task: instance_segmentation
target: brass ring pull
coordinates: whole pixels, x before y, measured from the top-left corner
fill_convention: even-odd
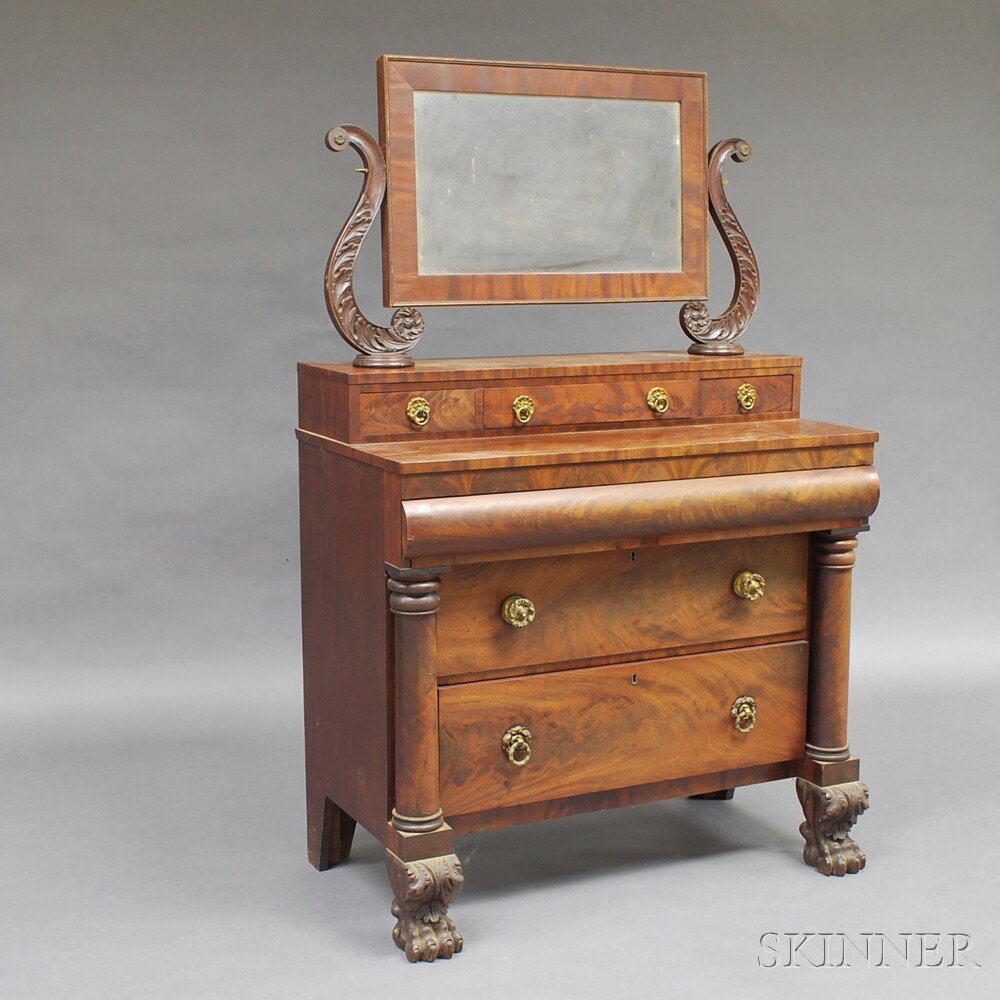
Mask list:
[[[428,400],[421,396],[417,396],[410,399],[406,407],[406,413],[409,420],[416,426],[421,427],[427,424],[430,418],[430,404]]]
[[[516,767],[524,767],[531,758],[531,742],[532,736],[529,728],[519,725],[514,725],[507,730],[502,737],[501,746],[502,750],[506,755],[509,762]]]
[[[766,581],[762,575],[745,569],[735,576],[732,583],[733,590],[739,598],[752,602],[759,600],[765,594]]]
[[[670,403],[670,399],[668,394],[664,388],[657,386],[649,390],[646,399],[646,405],[652,412],[660,414],[664,413],[669,409]]]
[[[513,400],[512,409],[515,417],[518,422],[522,424],[527,424],[531,419],[535,412],[535,404],[532,398],[528,395],[520,395]]]
[[[535,620],[536,608],[530,600],[520,595],[510,595],[503,603],[501,607],[501,615],[504,621],[516,628],[525,628]]]
[[[731,715],[734,726],[739,733],[748,734],[754,727],[756,720],[756,702],[752,696],[744,695],[735,700],[731,709]]]
[[[757,391],[753,385],[749,383],[743,383],[737,388],[736,393],[737,400],[740,407],[743,411],[747,412],[753,409],[755,405],[757,397]]]

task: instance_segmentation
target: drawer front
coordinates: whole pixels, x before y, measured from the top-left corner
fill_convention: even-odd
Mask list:
[[[558,672],[547,675],[453,685],[440,689],[440,765],[442,805],[446,816],[649,783],[799,758],[804,751],[807,695],[807,642],[793,643]],[[732,714],[739,698],[747,705],[738,719]],[[747,733],[736,729],[739,720],[745,729],[748,715],[755,723]]]
[[[793,408],[793,377],[789,375],[775,376],[752,376],[732,378],[703,379],[700,386],[700,414],[707,417],[765,414],[791,412]]]
[[[443,576],[437,631],[439,676],[458,675],[577,660],[655,652],[704,643],[769,637],[798,638],[805,634],[806,611],[807,535],[783,536],[551,557],[458,566]],[[523,628],[510,625],[501,612],[508,598],[520,596],[532,604],[535,618]],[[755,600],[737,596],[732,583],[744,570],[764,579],[764,594]]]
[[[406,392],[368,393],[360,395],[360,419],[361,431],[364,436],[395,435],[406,432],[421,433],[451,432],[475,430],[476,425],[475,389],[427,390],[416,389]],[[428,405],[423,406],[421,400]]]
[[[584,383],[561,385],[532,385],[510,388],[488,388],[484,390],[484,428],[512,428],[537,426],[604,423],[634,421],[668,421],[675,418],[695,416],[697,411],[697,380],[664,380],[651,376],[643,381]],[[532,413],[527,421],[519,420],[514,411],[514,402],[530,398]],[[663,389],[667,397],[667,408],[661,412],[653,409],[658,393],[647,401],[655,388]]]

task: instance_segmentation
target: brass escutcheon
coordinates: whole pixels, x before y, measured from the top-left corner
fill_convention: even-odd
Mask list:
[[[407,404],[406,411],[407,416],[414,425],[421,427],[427,424],[430,418],[430,404],[428,400],[420,395],[409,400]]]
[[[669,409],[670,403],[670,399],[668,394],[664,388],[657,386],[649,390],[646,399],[646,404],[649,409],[655,413],[663,414]]]
[[[732,586],[736,595],[742,599],[752,602],[759,600],[764,595],[766,584],[765,578],[761,574],[745,570],[737,574],[732,581]]]
[[[505,599],[501,607],[501,616],[507,623],[516,628],[525,628],[535,620],[536,608],[530,600],[520,595],[511,595]]]
[[[531,732],[527,727],[519,725],[513,725],[502,736],[501,749],[506,755],[509,762],[516,767],[522,767],[527,764],[531,756]]]
[[[515,417],[519,423],[526,424],[530,421],[535,411],[535,404],[532,398],[527,395],[520,395],[513,401],[512,408]]]
[[[739,732],[745,734],[750,732],[756,723],[756,702],[752,696],[744,695],[735,700],[731,709],[731,715],[734,726]]]
[[[737,388],[736,393],[738,403],[742,410],[749,411],[753,409],[757,398],[757,391],[753,385],[749,383],[743,383]]]

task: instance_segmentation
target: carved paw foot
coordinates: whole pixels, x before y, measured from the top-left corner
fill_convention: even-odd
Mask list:
[[[391,912],[397,919],[392,933],[394,941],[410,962],[432,962],[439,958],[448,959],[462,950],[463,940],[446,909],[461,888],[465,878],[457,855],[449,855],[406,863],[387,850],[386,862],[394,897]]]
[[[862,781],[821,787],[800,778],[796,782],[796,791],[806,818],[799,830],[806,843],[803,852],[803,861],[824,875],[841,876],[860,872],[866,865],[866,856],[849,834],[858,817],[869,808],[869,794],[867,786]]]

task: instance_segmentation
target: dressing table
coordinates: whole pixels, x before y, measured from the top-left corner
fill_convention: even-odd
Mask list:
[[[723,190],[722,165],[750,158],[749,144],[736,138],[706,151],[704,74],[382,56],[378,63],[380,139],[351,124],[331,130],[327,146],[362,158],[363,190],[330,255],[324,288],[331,319],[358,356],[353,362],[299,365],[299,426],[308,857],[321,870],[346,861],[357,822],[384,844],[396,922],[392,937],[411,962],[451,957],[464,946],[449,906],[464,882],[455,839],[463,833],[674,797],[729,798],[737,787],[793,777],[803,813],[804,862],[828,876],[859,872],[866,858],[849,833],[869,801],[847,735],[851,575],[857,542],[878,502],[873,432],[801,418],[802,360],[794,356],[744,353],[739,338],[753,317],[759,293],[758,262]],[[414,361],[426,305],[679,300],[688,351]],[[381,210],[385,303],[398,308],[385,328],[367,319],[354,296],[354,268],[362,242]],[[707,308],[709,216],[729,249],[737,285],[728,310],[713,318]]]

